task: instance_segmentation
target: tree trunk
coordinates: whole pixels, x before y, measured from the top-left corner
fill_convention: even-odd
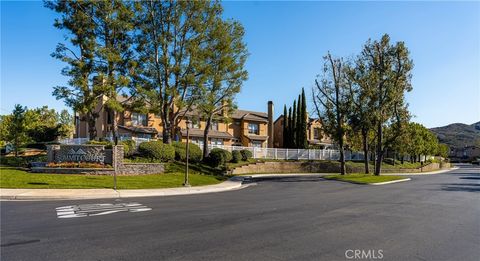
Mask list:
[[[381,171],[381,165],[383,158],[383,152],[382,148],[383,138],[383,130],[382,125],[380,122],[377,127],[378,134],[377,141],[377,149],[376,147],[377,153],[376,151],[377,157],[375,167],[375,175],[380,175]]]
[[[205,128],[204,133],[204,135],[203,140],[204,138],[203,147],[203,160],[205,160],[208,155],[208,136],[210,128],[212,118],[211,116],[207,119]]]
[[[96,124],[95,117],[91,114],[87,114],[88,119],[87,120],[88,127],[89,137],[90,140],[94,140],[96,137],[97,136],[95,122]]]
[[[170,111],[167,104],[165,104],[162,109],[163,120],[162,126],[163,124],[162,137],[163,143],[167,144],[171,144],[172,141],[171,136],[171,124],[170,117],[169,113]]]
[[[368,153],[369,155],[368,140],[368,131],[364,129],[362,131],[362,140],[363,146],[364,160],[365,174],[369,174],[369,160]]]
[[[118,128],[117,115],[117,111],[115,110],[113,110],[112,113],[113,114],[112,118],[112,131],[113,139],[115,146],[118,145]]]

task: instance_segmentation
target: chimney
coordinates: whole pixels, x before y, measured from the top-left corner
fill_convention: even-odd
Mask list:
[[[268,101],[268,130],[267,128],[268,136],[268,148],[273,148],[274,140],[274,127],[273,118],[274,110],[274,106],[272,101]]]

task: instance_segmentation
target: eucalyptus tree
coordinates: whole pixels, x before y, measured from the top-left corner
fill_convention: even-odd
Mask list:
[[[329,135],[337,142],[340,154],[340,168],[342,176],[346,173],[345,158],[344,151],[347,115],[349,107],[349,92],[346,77],[346,73],[343,60],[340,58],[334,58],[329,52],[324,58],[323,74],[318,76],[319,78],[315,80],[315,86],[313,89],[313,99],[316,111],[322,123],[322,127],[325,133]]]
[[[170,143],[176,131],[178,122],[193,105],[198,101],[201,87],[206,81],[206,72],[208,68],[204,50],[208,43],[207,31],[216,23],[222,12],[222,8],[218,2],[200,1],[159,1],[149,0],[135,3],[137,10],[136,14],[137,27],[135,39],[140,74],[137,79],[139,83],[135,84],[138,93],[147,103],[151,111],[159,115],[161,119],[163,131],[163,142]]]
[[[95,67],[96,38],[95,33],[96,25],[93,18],[95,10],[94,5],[92,1],[47,1],[44,6],[60,14],[59,18],[55,19],[54,26],[59,29],[66,31],[66,39],[67,43],[58,43],[55,51],[51,56],[67,64],[62,70],[62,75],[69,77],[67,86],[54,86],[53,96],[59,99],[63,99],[66,105],[71,108],[83,118],[79,119],[88,123],[89,138],[94,140],[97,135],[95,125],[96,120],[99,115],[95,108],[101,93],[100,87],[94,84]]]
[[[370,72],[366,66],[362,57],[358,57],[356,61],[352,64],[349,64],[345,67],[347,84],[349,93],[350,105],[348,112],[347,120],[352,132],[351,136],[361,135],[361,148],[364,154],[364,171],[367,175],[369,172],[369,150],[370,138],[372,135],[372,129],[374,125],[373,110],[373,98],[372,100],[373,89],[370,83]]]
[[[384,130],[385,126],[391,126],[393,131],[400,131],[408,121],[410,116],[404,98],[405,93],[412,90],[411,81],[411,71],[413,68],[413,63],[409,56],[409,52],[404,42],[390,43],[390,37],[386,34],[378,41],[374,41],[368,40],[364,46],[359,58],[365,65],[367,72],[369,84],[373,90],[371,94],[373,123],[375,123],[376,139],[376,154],[375,175],[380,175],[381,169],[381,165],[387,147],[393,143],[398,135],[392,134],[388,138],[384,138]]]
[[[233,21],[223,21],[218,17],[216,21],[207,33],[207,44],[203,56],[206,62],[205,75],[205,82],[201,85],[200,94],[201,98],[197,103],[197,108],[200,112],[200,116],[205,119],[206,125],[204,131],[203,153],[204,157],[208,154],[208,137],[212,120],[215,115],[222,114],[221,117],[228,118],[234,108],[234,97],[240,92],[243,81],[247,79],[248,75],[244,67],[248,54],[246,45],[243,41],[244,31],[243,27],[239,22]]]

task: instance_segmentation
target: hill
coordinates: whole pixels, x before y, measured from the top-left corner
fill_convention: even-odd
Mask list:
[[[446,126],[429,129],[436,134],[440,142],[448,145],[452,148],[462,148],[466,146],[471,146],[475,144],[480,141],[480,122],[469,125],[460,123],[454,123]]]

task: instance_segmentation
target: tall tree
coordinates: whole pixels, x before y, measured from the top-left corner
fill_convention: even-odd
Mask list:
[[[296,119],[296,129],[295,138],[296,148],[302,148],[302,126],[303,128],[302,121],[302,102],[301,95],[298,95],[297,113],[296,114],[297,118]]]
[[[292,113],[292,117],[291,122],[292,122],[290,136],[291,134],[291,148],[297,148],[297,109],[297,105],[296,100],[294,100],[293,105]]]
[[[18,104],[16,104],[12,113],[11,119],[10,121],[9,132],[6,139],[13,143],[14,146],[15,156],[18,157],[18,151],[21,145],[27,140],[26,129],[26,120],[25,116],[26,108]]]
[[[289,107],[289,111],[287,120],[288,122],[288,129],[287,142],[285,147],[288,148],[292,148],[292,138],[293,126],[292,107]]]
[[[282,134],[283,142],[283,147],[286,148],[288,136],[288,118],[286,105],[284,105],[283,120],[283,130]]]
[[[346,77],[342,59],[333,58],[329,52],[324,58],[325,62],[324,65],[323,74],[320,78],[315,80],[315,86],[313,90],[313,98],[315,107],[318,115],[321,121],[324,132],[328,134],[337,142],[340,154],[340,167],[341,173],[343,176],[346,172],[344,149],[345,144],[346,118],[349,105],[349,99],[348,88],[346,82]]]
[[[369,71],[362,56],[359,56],[353,65],[350,64],[345,67],[347,79],[347,84],[349,92],[350,106],[347,117],[348,119],[348,123],[352,131],[352,135],[360,134],[361,138],[362,148],[364,156],[364,170],[365,174],[369,174],[369,153],[370,149],[369,147],[370,141],[369,137],[372,136],[372,129],[374,125],[373,110],[373,101],[372,96],[373,90],[370,81],[371,76]]]
[[[134,13],[131,6],[123,1],[119,0],[99,0],[93,1],[94,7],[93,17],[95,24],[95,35],[97,39],[97,46],[95,54],[96,58],[96,69],[98,76],[97,80],[101,89],[102,94],[106,95],[108,99],[105,104],[107,110],[112,113],[112,132],[115,144],[118,144],[118,113],[123,111],[123,104],[118,100],[118,96],[130,85],[130,73],[135,71],[136,63],[133,59],[132,44],[132,36]]]
[[[95,62],[96,40],[95,32],[96,26],[94,19],[94,6],[92,1],[46,1],[45,6],[62,15],[60,18],[55,19],[54,26],[59,29],[67,32],[68,45],[64,43],[58,43],[55,51],[51,56],[67,64],[62,71],[62,75],[69,77],[68,86],[58,86],[54,87],[53,95],[58,99],[63,99],[66,105],[82,116],[81,120],[88,123],[89,138],[94,140],[97,135],[95,125],[96,120],[99,115],[95,108],[98,102],[98,98],[102,93],[99,87],[95,85],[93,79],[95,71]]]
[[[163,130],[162,136],[165,143],[170,143],[176,131],[179,119],[185,115],[181,113],[188,111],[199,98],[200,88],[206,80],[206,72],[207,68],[204,49],[208,46],[208,29],[212,27],[221,15],[222,11],[219,2],[199,1],[149,1],[136,2],[137,11],[138,31],[135,38],[139,57],[138,61],[141,73],[137,80],[136,88],[140,95],[145,99],[151,110],[160,116]]]
[[[197,106],[201,115],[205,119],[206,125],[204,131],[203,156],[205,158],[208,153],[208,137],[213,117],[218,114],[223,113],[222,117],[228,117],[234,108],[234,96],[240,92],[242,83],[247,79],[247,71],[243,68],[248,54],[245,43],[243,42],[244,30],[240,23],[231,21],[222,21],[219,17],[207,34],[207,45],[204,56],[206,61],[205,79],[206,80],[201,89],[201,99],[197,102]]]
[[[374,41],[368,40],[364,46],[361,55],[368,71],[369,78],[368,80],[372,87],[373,91],[371,97],[373,106],[376,137],[376,154],[375,175],[380,175],[381,171],[381,165],[386,150],[395,140],[399,136],[392,133],[389,138],[384,138],[384,126],[388,125],[392,126],[392,131],[401,131],[409,119],[408,111],[404,99],[404,93],[412,90],[411,81],[411,71],[413,67],[413,63],[409,56],[409,52],[403,42],[398,42],[394,45],[390,44],[390,38],[386,33],[379,41]]]
[[[304,88],[302,88],[301,101],[302,99],[301,108],[301,118],[300,122],[301,122],[299,145],[300,148],[307,149],[308,147],[307,128],[308,121],[307,108],[306,99],[305,95]]]

